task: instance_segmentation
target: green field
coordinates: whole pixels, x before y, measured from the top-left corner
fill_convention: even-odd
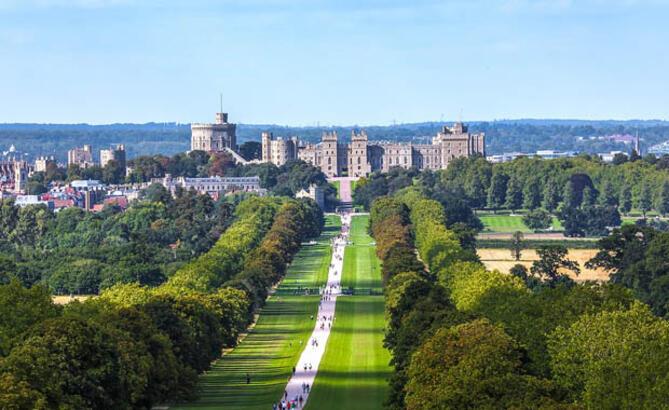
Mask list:
[[[375,248],[373,240],[367,233],[368,216],[357,216],[353,218],[350,236],[350,240],[353,244],[346,247],[345,251],[342,284],[343,288],[354,288],[360,290],[374,289],[378,291],[382,289],[380,264],[375,254]]]
[[[262,410],[271,409],[271,405],[280,398],[292,369],[308,340],[314,325],[309,316],[317,312],[320,296],[295,296],[292,291],[297,287],[316,287],[325,283],[331,257],[330,238],[339,232],[339,217],[328,217],[326,229],[319,239],[319,244],[304,246],[297,254],[276,294],[270,298],[262,311],[255,327],[238,347],[216,362],[208,372],[199,379],[199,399],[195,402],[169,407],[181,409],[254,409]],[[251,375],[251,384],[246,384],[246,374]]]
[[[387,379],[390,375],[391,369],[388,364],[390,359],[388,351],[382,347],[384,331],[384,296],[343,296],[338,299],[336,309],[336,319],[306,408],[310,410],[331,409],[382,409],[388,388]],[[366,234],[368,216],[360,216],[353,219],[351,238],[354,244],[346,248],[343,281],[356,288],[381,288],[381,275],[371,238]]]
[[[524,233],[528,233],[532,232],[522,221],[522,215],[484,214],[478,214],[479,218],[484,225],[484,232],[497,232],[504,233],[520,231]],[[552,224],[553,231],[562,231],[563,229],[559,220],[554,217]]]

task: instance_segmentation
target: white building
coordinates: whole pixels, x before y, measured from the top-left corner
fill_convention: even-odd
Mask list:
[[[71,187],[77,190],[101,190],[106,188],[102,182],[98,180],[73,180],[70,184]]]
[[[205,178],[192,178],[182,177],[172,178],[169,174],[162,178],[151,179],[153,183],[160,183],[173,194],[178,186],[187,191],[193,189],[199,193],[203,194],[222,193],[237,191],[265,193],[265,190],[260,187],[260,179],[258,176],[242,177],[223,177],[217,176]]]
[[[551,159],[564,158],[573,157],[577,155],[577,153],[573,151],[567,151],[561,152],[563,151],[547,150],[538,150],[535,155],[540,157],[544,159]]]
[[[621,154],[627,156],[627,154],[621,151],[612,151],[609,153],[603,153],[597,155],[605,162],[608,163],[614,162],[613,161],[616,155]]]
[[[31,205],[38,205],[42,204],[46,206],[51,209],[53,209],[53,201],[47,201],[41,200],[38,195],[17,195],[15,201],[15,205],[20,206],[18,207],[23,207]]]
[[[486,159],[488,162],[495,163],[502,163],[512,161],[519,157],[524,156],[528,156],[528,154],[526,154],[518,152],[515,152],[511,153],[506,153],[487,156]]]

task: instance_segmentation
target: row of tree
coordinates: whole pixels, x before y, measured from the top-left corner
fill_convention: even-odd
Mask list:
[[[0,401],[4,407],[15,409],[73,408],[80,409],[116,408],[151,408],[154,404],[188,399],[193,396],[198,374],[208,368],[224,347],[234,345],[240,332],[247,328],[253,307],[261,305],[259,285],[269,286],[278,281],[303,238],[320,233],[322,215],[314,202],[261,198],[252,198],[241,203],[236,210],[236,220],[211,250],[179,271],[164,285],[154,288],[133,284],[116,285],[84,303],[72,303],[63,308],[53,305],[49,292],[39,284],[27,290],[16,281],[0,286],[0,306],[3,318],[0,322]],[[195,268],[204,270],[206,281],[201,282],[191,275]]]
[[[463,249],[454,233],[446,228],[443,208],[437,201],[426,199],[418,186],[401,191],[392,199],[379,199],[373,204],[372,232],[388,218],[402,221],[402,227],[410,226],[411,236],[422,260],[429,269],[403,270],[405,266],[414,267],[411,254],[407,253],[405,263],[393,263],[397,268],[387,272],[386,299],[387,328],[385,343],[390,350],[395,371],[391,379],[390,408],[433,409],[438,408],[655,408],[664,406],[668,391],[669,369],[665,363],[656,363],[652,356],[663,357],[669,354],[669,327],[664,320],[654,316],[648,307],[635,300],[629,291],[616,285],[561,283],[529,289],[520,278],[488,270]],[[376,243],[387,241],[381,236]]]
[[[481,157],[463,158],[453,161],[441,176],[441,183],[459,191],[472,208],[506,209],[510,210],[543,208],[551,212],[558,211],[562,207],[571,208],[600,206],[605,207],[616,207],[623,214],[629,213],[633,208],[643,213],[654,210],[663,215],[669,213],[669,176],[664,163],[651,156],[641,159],[637,156],[632,161],[616,164],[607,164],[595,157],[584,155],[579,157],[548,160],[537,158],[522,157],[508,163],[492,164]]]

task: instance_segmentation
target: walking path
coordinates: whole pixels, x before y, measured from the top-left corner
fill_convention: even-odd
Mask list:
[[[335,308],[337,297],[342,293],[340,284],[343,267],[344,250],[348,239],[351,221],[351,214],[345,214],[341,217],[342,223],[341,234],[333,239],[333,245],[332,259],[328,274],[327,285],[321,290],[321,300],[317,317],[315,318],[315,326],[312,334],[299,359],[294,372],[287,385],[283,396],[279,399],[284,405],[286,400],[293,402],[301,407],[305,405],[318,370],[319,364],[324,353],[331,329],[335,321]]]
[[[339,182],[339,198],[342,203],[347,204],[351,204],[353,200],[352,197],[352,183],[358,180],[360,178],[350,177],[333,177],[328,179],[329,182]]]

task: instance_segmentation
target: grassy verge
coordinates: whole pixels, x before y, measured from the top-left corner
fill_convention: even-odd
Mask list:
[[[336,190],[336,197],[339,201],[341,199],[340,194],[340,181],[337,180],[335,181],[330,182],[330,186],[331,184]]]
[[[293,366],[297,361],[313,329],[313,322],[309,316],[317,312],[319,296],[293,295],[296,287],[315,287],[325,283],[331,256],[330,238],[339,232],[339,218],[328,216],[326,229],[319,239],[317,245],[305,245],[296,256],[283,282],[264,307],[254,328],[239,346],[216,362],[208,372],[201,377],[199,384],[199,399],[194,402],[170,407],[181,409],[241,409],[258,410],[271,409],[272,403],[279,399],[284,389]],[[246,384],[247,373],[251,378],[251,383]]]
[[[335,323],[307,405],[307,410],[334,409],[382,409],[387,392],[387,380],[391,371],[388,364],[390,357],[389,352],[383,348],[384,320],[384,296],[341,296],[337,302]],[[381,288],[381,276],[378,260],[374,252],[373,240],[366,233],[368,216],[360,216],[353,219],[351,234],[352,246],[348,246],[345,252],[345,265],[342,279],[344,283],[357,289],[364,288]]]

